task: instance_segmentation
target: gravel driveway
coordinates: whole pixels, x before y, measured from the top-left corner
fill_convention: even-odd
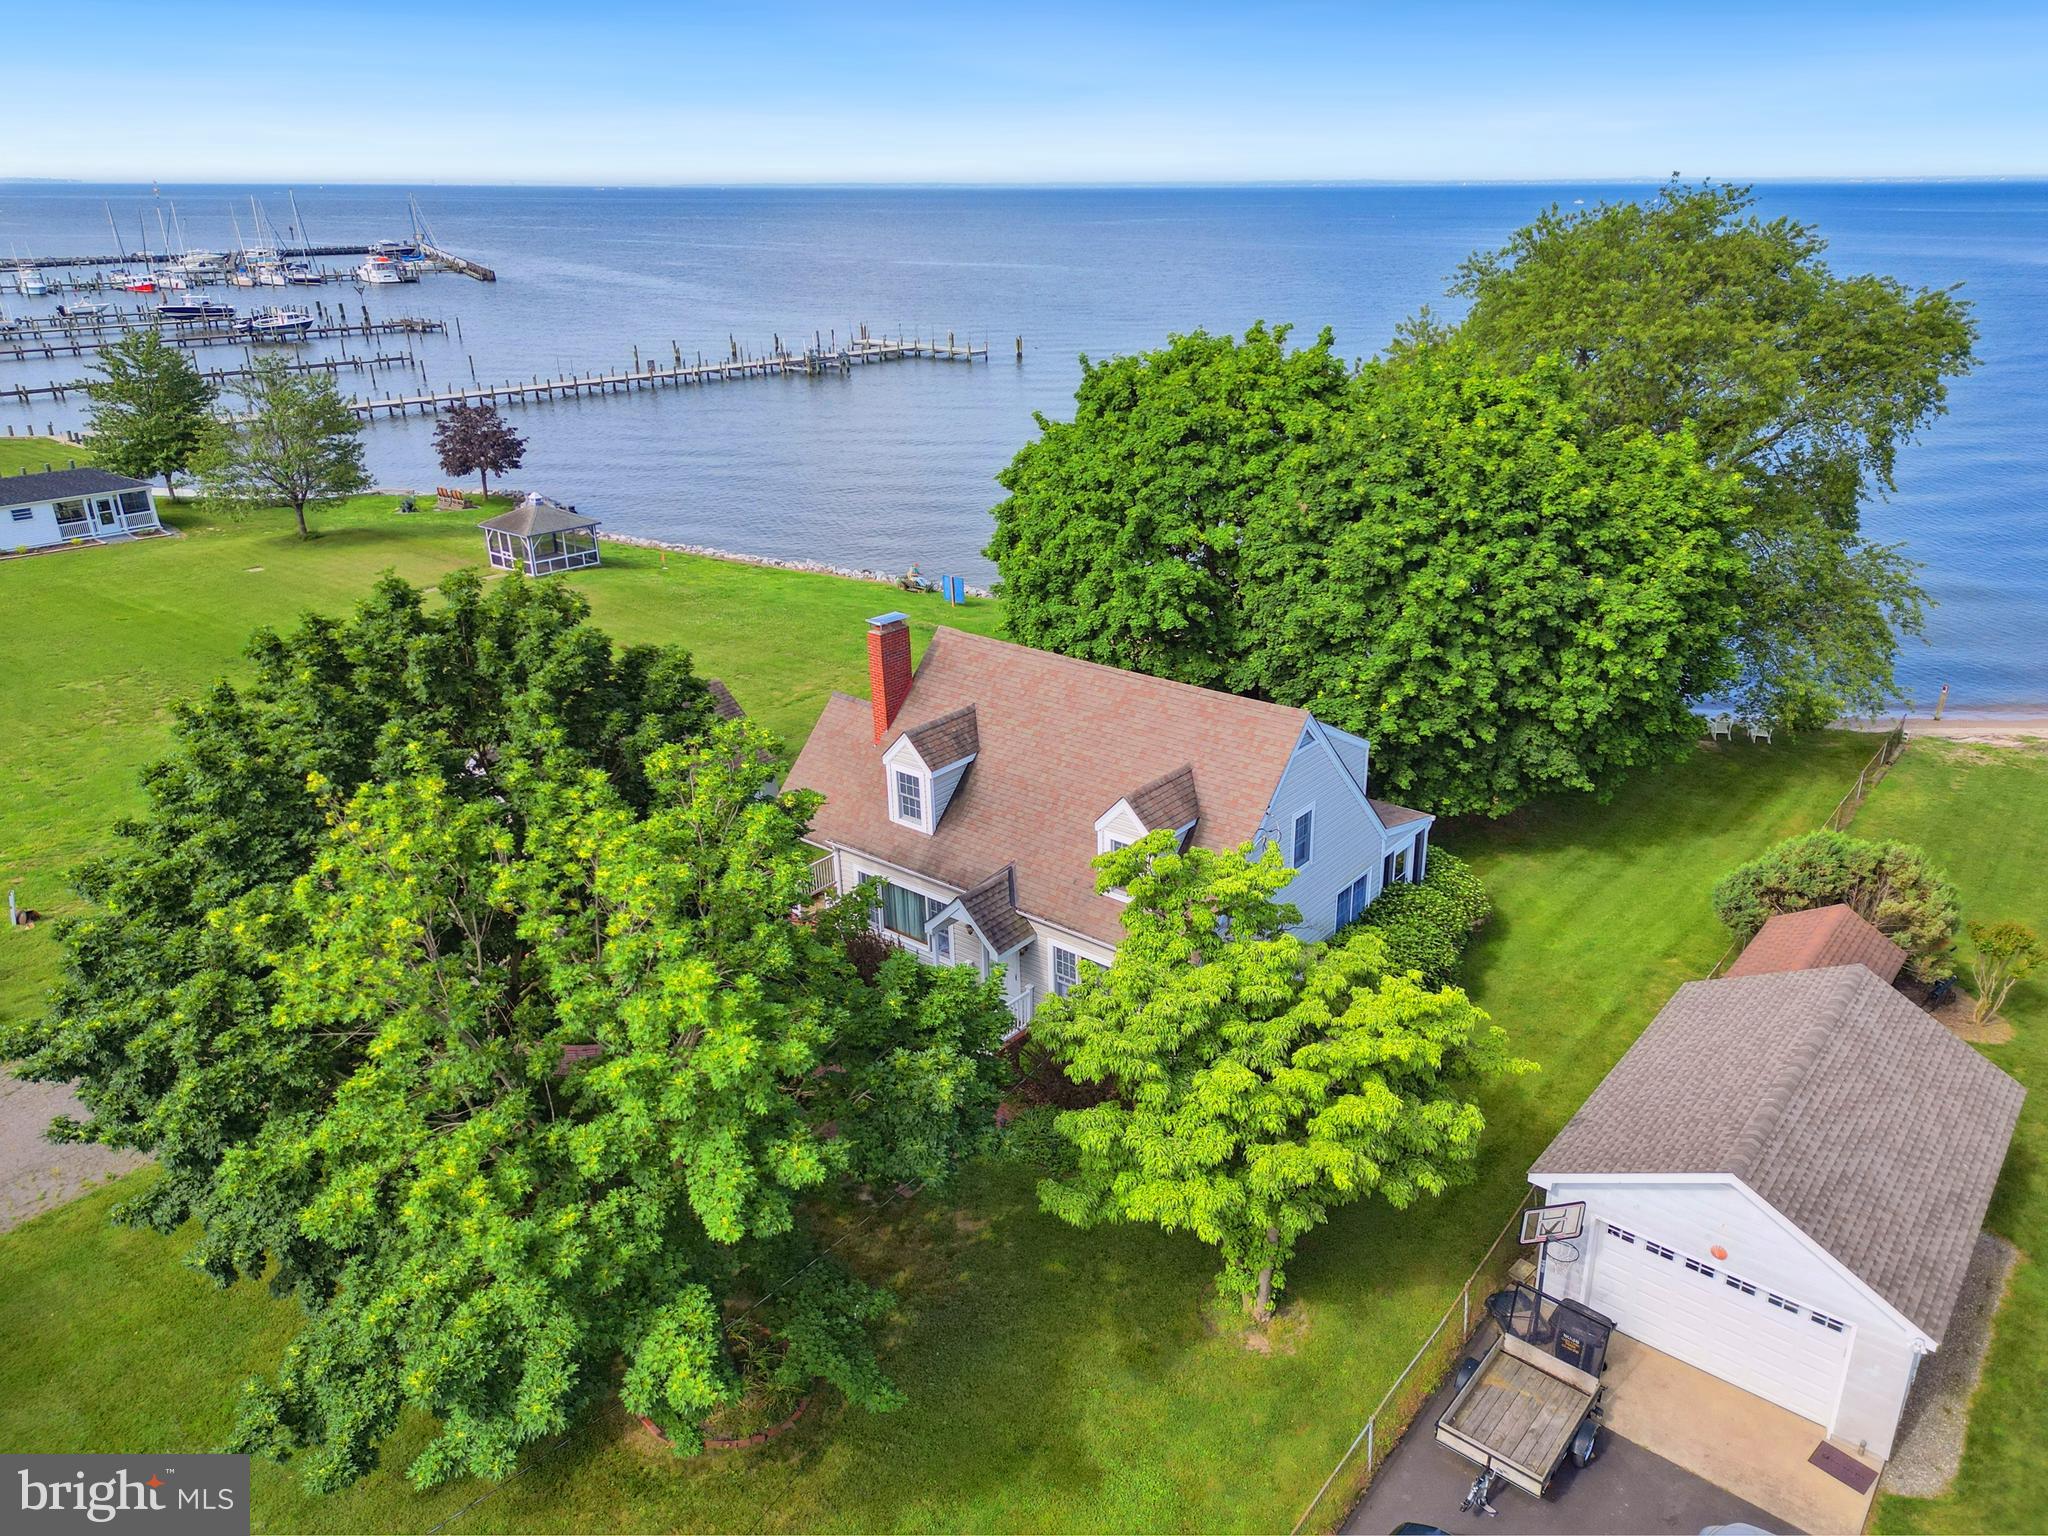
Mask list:
[[[48,1141],[42,1133],[58,1114],[84,1112],[68,1085],[20,1081],[0,1068],[0,1231],[9,1230],[34,1216],[70,1200],[91,1186],[144,1164],[146,1157],[93,1144],[61,1144]]]

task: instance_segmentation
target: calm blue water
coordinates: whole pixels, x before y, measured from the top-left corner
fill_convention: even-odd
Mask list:
[[[1147,348],[1177,329],[1238,330],[1255,319],[1332,328],[1347,355],[1372,355],[1403,316],[1441,300],[1446,275],[1471,248],[1494,244],[1548,203],[1626,195],[1612,186],[1300,189],[936,190],[586,190],[433,188],[422,199],[442,243],[498,270],[495,287],[447,275],[402,288],[232,291],[235,304],[310,298],[448,319],[461,334],[415,341],[412,375],[343,376],[362,392],[482,380],[618,367],[634,355],[724,354],[730,336],[751,349],[856,324],[990,340],[991,367],[899,363],[825,381],[765,381],[523,407],[513,414],[532,444],[518,482],[600,513],[614,529],[747,551],[990,579],[983,556],[997,471],[1034,431],[1033,413],[1065,414],[1077,376],[1076,356]],[[1913,284],[1963,284],[1982,322],[1981,366],[1952,390],[1951,411],[1902,456],[1898,495],[1869,507],[1866,526],[1918,558],[1940,607],[1900,659],[1901,682],[1925,704],[1944,680],[1962,709],[2048,705],[2048,184],[1859,184],[1767,187],[1764,207],[1819,223],[1838,269],[1883,271]],[[110,202],[131,246],[148,188],[0,185],[0,252],[105,251]],[[315,243],[402,234],[403,193],[383,188],[298,188],[298,205]],[[191,245],[228,248],[230,205],[243,217],[253,190],[280,227],[290,218],[282,188],[170,188]],[[388,484],[434,484],[430,418],[375,426],[371,463]],[[77,375],[83,365],[0,362],[0,385]],[[74,424],[75,410],[0,404],[0,422]],[[52,307],[5,296],[10,313]]]

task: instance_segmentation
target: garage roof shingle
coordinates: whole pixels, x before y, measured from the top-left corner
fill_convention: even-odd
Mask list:
[[[2012,1136],[2024,1089],[1861,964],[1691,982],[1682,987],[1538,1159],[1530,1176],[1629,1174],[1724,1174],[1738,1179],[1939,1343]]]
[[[1776,915],[1766,921],[1725,974],[1733,976],[1812,969],[1845,964],[1863,964],[1887,983],[1894,981],[1906,958],[1902,949],[1847,904],[1835,905]]]

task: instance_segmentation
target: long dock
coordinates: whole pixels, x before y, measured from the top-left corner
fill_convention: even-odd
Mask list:
[[[356,371],[385,367],[417,368],[418,360],[412,353],[365,357],[342,357],[287,363],[286,372],[299,373],[323,372],[333,375],[343,370]],[[40,398],[62,401],[74,393],[83,393],[92,381],[78,379],[30,386],[0,386],[0,401],[26,406]],[[203,370],[200,377],[217,387],[252,375],[252,368]]]
[[[913,338],[871,338],[863,335],[842,345],[815,346],[796,352],[779,347],[765,356],[742,355],[736,347],[727,359],[684,363],[679,359],[669,368],[652,363],[614,372],[534,377],[529,380],[350,400],[350,410],[362,418],[436,413],[458,405],[519,404],[765,377],[811,377],[849,373],[854,367],[914,359],[968,363],[989,358],[988,346]]]
[[[222,346],[273,345],[324,339],[368,338],[380,335],[419,335],[445,332],[445,322],[412,318],[398,318],[366,324],[346,322],[316,324],[286,341],[224,328],[164,330],[163,339],[169,344],[188,349]],[[37,361],[97,354],[105,341],[39,341],[9,345],[0,332],[0,361]]]

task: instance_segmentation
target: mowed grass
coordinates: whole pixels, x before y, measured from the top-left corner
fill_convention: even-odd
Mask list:
[[[244,670],[243,647],[258,626],[289,628],[303,612],[344,613],[385,570],[427,587],[455,568],[482,565],[482,537],[474,525],[493,510],[396,515],[394,497],[366,497],[311,517],[318,538],[302,542],[285,512],[235,522],[177,505],[165,517],[184,537],[75,549],[0,562],[0,606],[13,659],[0,698],[0,888],[15,886],[24,906],[60,914],[71,902],[66,874],[82,857],[105,846],[112,822],[141,808],[137,771],[168,746],[173,704]],[[981,599],[958,606],[872,584],[610,545],[601,568],[564,577],[589,596],[598,622],[620,641],[681,643],[692,651],[700,674],[725,677],[751,715],[799,746],[833,687],[866,692],[863,619],[898,606],[910,612],[920,647],[935,622],[993,632],[1000,605]],[[35,1007],[56,973],[51,928],[45,925],[0,946],[0,1015]],[[60,464],[79,451],[65,444],[0,440],[2,447]]]
[[[2016,1033],[2010,1042],[1981,1049],[2030,1090],[1986,1224],[2015,1244],[2022,1253],[1997,1321],[1982,1384],[1973,1405],[1962,1469],[1949,1496],[1931,1500],[1884,1498],[1877,1506],[1875,1528],[1884,1531],[2019,1531],[2040,1529],[2048,1506],[2048,1250],[2048,973],[2038,973],[2014,989],[2005,1011]],[[1861,835],[1897,837],[1923,846],[1959,888],[1966,920],[2018,919],[2048,937],[2048,748],[1980,748],[1928,741],[1916,744],[1866,803],[1853,829]],[[1967,939],[1960,975],[1969,980]]]
[[[411,1425],[371,1480],[332,1499],[307,1495],[289,1466],[256,1468],[255,1523],[268,1530],[467,1530],[1271,1530],[1291,1523],[1521,1197],[1526,1166],[1682,979],[1703,973],[1725,945],[1707,901],[1718,874],[1780,836],[1817,825],[1871,747],[1867,739],[1827,735],[1774,747],[1705,749],[1626,788],[1612,803],[1546,803],[1496,825],[1445,827],[1440,842],[1476,860],[1501,909],[1471,957],[1471,988],[1543,1070],[1487,1096],[1490,1133],[1475,1184],[1402,1213],[1369,1203],[1345,1211],[1305,1244],[1268,1354],[1213,1306],[1213,1257],[1196,1242],[1136,1229],[1078,1233],[1039,1214],[1028,1168],[978,1167],[947,1194],[842,1217],[849,1263],[900,1295],[884,1349],[910,1404],[891,1416],[852,1412],[827,1401],[771,1447],[678,1460],[602,1413],[502,1488],[469,1482],[417,1495],[401,1475],[423,1428]],[[0,566],[0,596],[28,607],[58,648],[0,735],[7,776],[0,818],[10,869],[32,853],[40,902],[66,860],[103,842],[105,818],[134,806],[133,769],[162,746],[169,702],[231,667],[245,631],[309,608],[340,609],[385,567],[425,582],[473,557],[472,515],[397,516],[369,500],[322,521],[328,537],[303,545],[277,524],[227,525],[181,516],[190,538]],[[218,1293],[178,1262],[184,1243],[110,1229],[104,1218],[119,1189],[97,1192],[0,1238],[0,1331],[36,1345],[0,1354],[0,1447],[208,1448],[227,1433],[241,1381],[276,1358],[293,1312],[252,1285]],[[870,586],[624,551],[578,582],[616,636],[684,643],[755,712],[793,738],[807,729],[829,687],[864,691],[860,621],[895,596]],[[1342,1515],[1348,1482],[1319,1513],[1318,1525]],[[979,604],[964,619],[992,629],[1000,610]]]

